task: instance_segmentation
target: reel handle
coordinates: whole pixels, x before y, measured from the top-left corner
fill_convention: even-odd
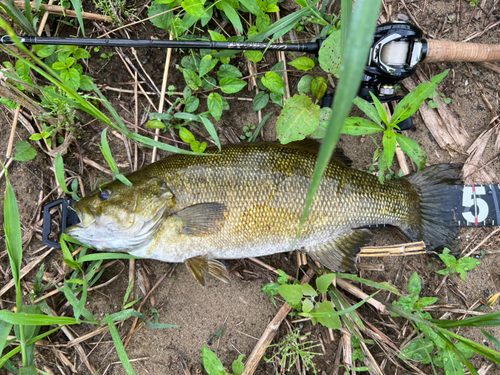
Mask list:
[[[427,50],[427,54],[423,61],[427,63],[430,62],[471,62],[500,61],[500,45],[456,42],[441,40],[425,40],[428,46]]]

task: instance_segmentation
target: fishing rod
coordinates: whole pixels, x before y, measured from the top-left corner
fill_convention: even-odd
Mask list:
[[[399,21],[393,21],[377,26],[373,39],[372,45],[359,92],[359,96],[371,102],[371,92],[384,103],[401,98],[394,96],[395,86],[398,82],[414,74],[419,63],[424,62],[473,62],[500,61],[500,45],[493,45],[424,39],[422,30],[410,23]],[[75,38],[24,36],[18,37],[22,44],[31,45],[64,45],[149,48],[173,48],[233,50],[272,50],[298,52],[303,52],[317,55],[325,38],[319,38],[315,41],[307,43],[261,43],[239,42],[194,41],[148,40],[113,39],[99,38]],[[11,45],[15,43],[9,35],[0,37],[0,44]]]
[[[444,224],[451,227],[479,227],[500,226],[500,185],[455,185],[455,189],[451,194],[452,196],[450,209],[453,213],[453,220]],[[65,197],[45,205],[43,211],[43,244],[60,249],[60,243],[50,240],[51,235],[52,211],[54,207],[60,206],[61,210],[61,224],[60,233],[64,233],[65,229],[80,222],[78,216],[72,206],[75,201]],[[391,227],[389,225],[375,225],[369,228]]]

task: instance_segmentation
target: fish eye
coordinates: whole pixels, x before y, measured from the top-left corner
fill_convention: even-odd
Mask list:
[[[99,193],[99,197],[101,200],[105,200],[109,198],[110,196],[110,191],[108,190],[104,190]]]

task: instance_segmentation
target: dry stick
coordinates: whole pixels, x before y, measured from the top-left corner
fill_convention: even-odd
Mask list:
[[[125,28],[127,28],[137,24],[142,23],[151,19],[154,18],[158,17],[170,12],[181,9],[183,7],[179,6],[172,9],[156,14],[153,16],[130,23],[117,28],[107,32],[102,35],[97,37],[98,39],[101,38],[108,36],[110,34]]]
[[[168,275],[170,271],[169,269],[161,278],[160,278],[147,294],[144,298],[139,307],[136,311],[140,312],[142,308],[150,296],[153,292]],[[136,317],[131,326],[129,333],[128,333],[124,343],[124,348],[126,348],[127,347],[129,343],[133,333],[135,332],[135,328],[137,324],[138,318]]]
[[[245,365],[245,369],[242,375],[252,375],[255,371],[264,354],[267,347],[271,342],[277,333],[277,331],[282,322],[288,315],[292,308],[289,304],[285,303],[280,309],[276,315],[266,328],[263,334],[249,356]],[[314,273],[313,269],[309,269],[307,273],[303,277],[300,284],[304,284],[310,281]]]
[[[369,297],[369,295],[365,293],[355,286],[351,284],[347,281],[337,276],[336,281],[337,286],[338,286],[359,298],[363,300]],[[369,298],[366,303],[370,304],[382,313],[387,313],[386,307],[381,303],[373,298]]]
[[[286,65],[286,59],[285,52],[283,51],[279,51],[278,54],[281,61],[283,61],[284,65],[283,72],[284,73],[283,77],[285,85],[285,93],[284,104],[289,97],[290,99],[290,93],[288,77]],[[278,22],[280,19],[280,11],[276,12],[276,18]],[[283,43],[283,38],[282,35],[279,39],[279,43]]]
[[[421,241],[420,242],[416,242],[397,245],[383,246],[368,246],[361,248],[361,253],[360,251],[359,257],[376,257],[397,256],[401,256],[421,254],[426,253],[425,248],[425,242]]]
[[[91,374],[95,374],[96,370],[94,366],[90,363],[84,349],[83,348],[80,344],[76,344],[75,347],[76,350],[80,356],[82,361],[90,372]],[[75,338],[69,329],[65,326],[61,326],[61,329],[70,341],[73,341]],[[56,317],[58,316],[56,312],[51,308],[49,306],[52,316]]]
[[[36,258],[21,270],[20,275],[20,279],[21,279],[27,274],[38,264],[55,248],[51,248],[43,254]],[[0,291],[0,296],[1,296],[7,292],[13,285],[14,287],[14,279],[11,279]],[[49,247],[47,246],[43,246],[42,249]]]
[[[11,158],[12,150],[14,139],[15,134],[18,121],[19,115],[21,108],[22,107],[18,106],[15,111],[13,120],[12,125],[12,127],[9,139],[6,155],[7,158]]]
[[[161,90],[160,104],[159,105],[158,113],[162,113],[164,105],[166,92],[170,61],[172,49],[168,47],[165,65],[163,78]],[[155,146],[152,153],[152,163],[156,161],[157,151],[157,147]],[[155,129],[155,137],[154,139],[157,143],[160,129]],[[173,40],[172,33],[169,33],[169,40]]]
[[[77,17],[76,12],[73,10],[64,9],[62,6],[51,5],[47,4],[40,4],[40,10],[44,10],[48,13],[67,16],[72,17]],[[82,18],[87,19],[104,22],[110,22],[112,21],[111,17],[103,16],[99,14],[88,13],[86,12],[81,12]],[[15,1],[15,5],[19,8],[24,9],[25,7],[25,1]],[[35,7],[36,2],[31,2],[31,7]]]
[[[465,257],[469,257],[472,254],[480,247],[490,238],[498,232],[500,231],[500,228],[497,228],[492,232],[485,238],[475,247],[469,252],[465,255]]]
[[[48,17],[50,12],[45,12],[44,14],[37,33],[39,35],[41,35],[48,19]],[[54,1],[55,0],[49,0],[48,4],[45,6],[52,6]]]
[[[492,63],[488,62],[477,62],[476,64],[482,67],[490,70],[496,73],[500,74],[500,67]]]

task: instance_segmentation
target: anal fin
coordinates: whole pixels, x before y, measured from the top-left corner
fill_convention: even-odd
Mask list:
[[[360,251],[360,248],[368,244],[372,238],[372,233],[367,229],[357,229],[346,232],[343,236],[333,238],[326,242],[315,247],[306,248],[303,250],[315,260],[328,268],[338,272],[352,272],[356,271],[356,265],[357,256]]]
[[[229,275],[226,267],[222,262],[215,260],[209,260],[208,262],[208,266],[209,270],[208,272],[216,278],[226,283],[229,283],[230,281]]]

